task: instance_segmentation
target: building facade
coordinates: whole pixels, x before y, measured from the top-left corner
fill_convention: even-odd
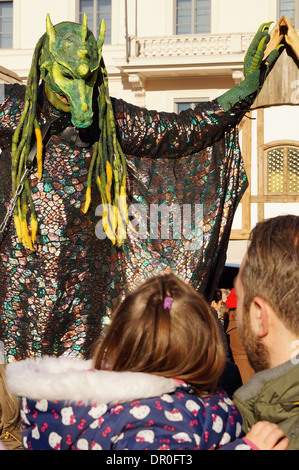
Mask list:
[[[172,112],[178,112],[201,101],[212,100],[242,80],[244,55],[254,35],[261,23],[273,21],[273,28],[285,14],[295,29],[299,30],[299,0],[288,1],[284,0],[194,0],[78,0],[10,0],[0,0],[0,67],[0,80],[5,81],[5,71],[12,71],[9,81],[19,79],[25,83],[28,73],[35,44],[45,31],[46,16],[49,12],[53,25],[62,21],[81,21],[83,12],[87,14],[89,26],[97,36],[100,20],[104,17],[107,29],[103,54],[109,77],[110,95],[150,109]],[[299,166],[298,162],[299,144],[298,128],[299,114],[299,61],[295,51],[285,48],[267,81],[260,97],[240,126],[240,139],[250,185],[244,196],[235,216],[228,252],[227,263],[233,265],[239,264],[246,249],[250,229],[262,218],[285,213],[299,213]]]

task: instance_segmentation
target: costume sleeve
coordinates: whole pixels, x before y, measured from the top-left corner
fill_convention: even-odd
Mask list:
[[[125,154],[139,156],[173,158],[194,154],[210,146],[221,139],[227,131],[236,126],[250,106],[252,102],[245,99],[239,102],[228,111],[224,110],[216,100],[197,105],[194,110],[190,109],[183,111],[180,114],[152,111],[139,107],[114,98],[112,99],[119,140]]]

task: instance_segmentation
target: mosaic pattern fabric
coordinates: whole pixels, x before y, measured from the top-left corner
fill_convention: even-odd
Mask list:
[[[79,148],[66,142],[57,134],[53,134],[45,150],[42,179],[38,180],[37,171],[29,175],[39,226],[34,252],[24,249],[17,237],[12,223],[0,247],[0,339],[4,341],[8,360],[47,354],[80,356],[87,356],[94,340],[102,333],[112,311],[124,294],[148,277],[159,273],[168,266],[177,274],[207,296],[218,281],[225,262],[225,253],[234,212],[247,184],[246,176],[238,142],[238,132],[235,127],[251,104],[250,100],[239,103],[227,113],[220,107],[217,100],[200,105],[179,115],[145,110],[114,98],[113,104],[119,139],[127,157],[128,177],[128,206],[134,210],[138,203],[146,217],[146,236],[136,238],[136,233],[129,232],[123,247],[119,248],[97,234],[96,229],[101,218],[95,213],[101,199],[95,186],[93,193],[93,203],[87,214],[83,214],[87,174],[91,156],[91,148]],[[11,196],[11,139],[21,114],[25,87],[18,85],[6,86],[6,98],[0,110],[0,216],[2,221]],[[150,223],[152,216],[150,210],[158,206],[169,207],[172,203],[182,216],[185,207],[189,206],[191,213],[195,213],[195,205],[202,209],[201,225],[202,236],[194,249],[190,249],[190,239],[184,236],[173,220],[173,231],[166,238],[161,230],[154,237]]]

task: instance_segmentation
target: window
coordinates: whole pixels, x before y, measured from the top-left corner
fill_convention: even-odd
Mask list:
[[[105,44],[111,44],[111,0],[80,0],[79,5],[79,21],[82,22],[82,17],[85,12],[87,16],[88,26],[94,33],[97,39],[100,25],[102,19],[104,19],[106,27]]]
[[[12,48],[13,44],[13,1],[0,1],[0,48]]]
[[[187,101],[183,99],[179,99],[175,100],[175,111],[176,113],[180,113],[182,111],[189,109],[189,108],[193,109],[200,103],[209,101],[209,99],[207,98],[199,98],[199,99]]]
[[[286,144],[284,145],[278,146],[267,149],[265,157],[266,170],[265,193],[269,195],[282,195],[286,196],[291,195],[299,195],[299,145]]]
[[[298,1],[294,0],[280,0],[279,3],[279,17],[280,19],[283,15],[289,18],[292,23],[294,27],[298,27],[299,22],[298,21],[299,8],[298,7]]]
[[[211,0],[176,0],[176,34],[206,34],[210,33],[211,29]]]

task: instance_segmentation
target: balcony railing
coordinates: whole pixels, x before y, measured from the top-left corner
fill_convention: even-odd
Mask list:
[[[253,38],[254,34],[250,33],[241,34],[220,34],[176,36],[158,37],[139,37],[135,39],[135,55],[134,52],[134,47],[132,47],[132,58],[145,58],[183,56],[204,56],[242,54],[246,52],[250,43]]]

